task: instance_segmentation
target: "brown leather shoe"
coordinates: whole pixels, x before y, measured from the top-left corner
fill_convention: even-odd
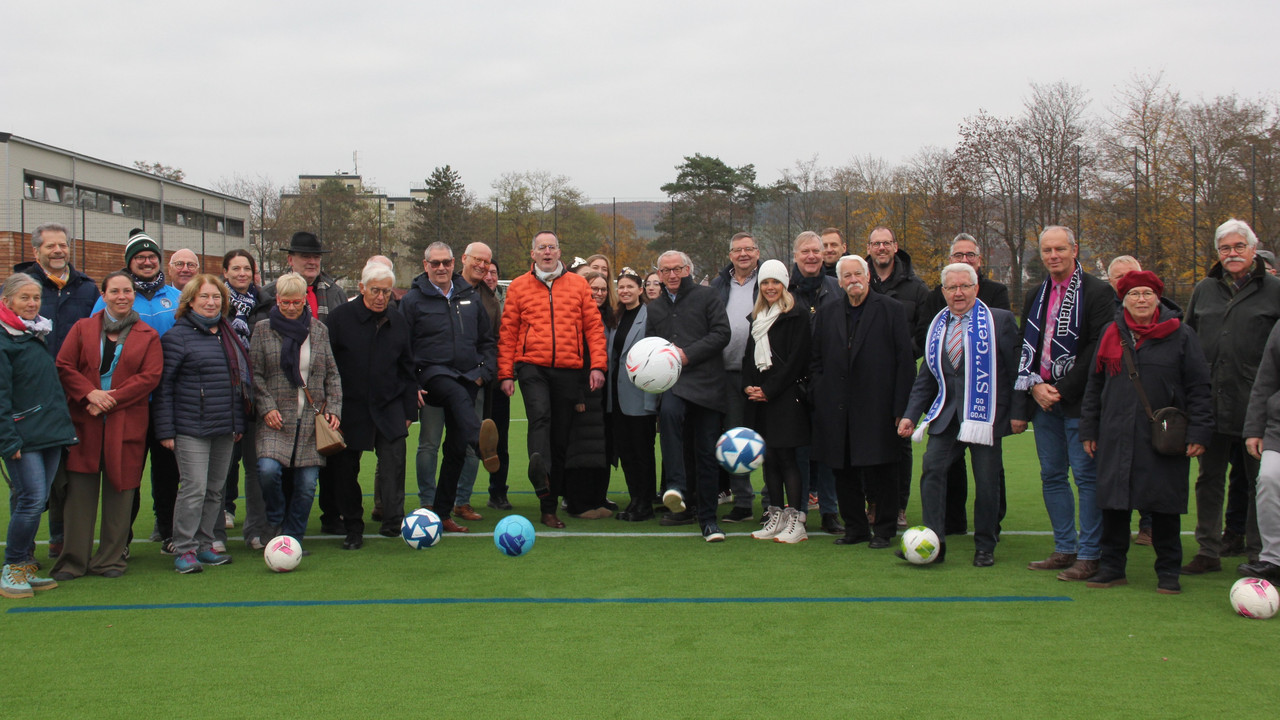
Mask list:
[[[1152,537],[1150,528],[1141,528],[1134,539],[1134,544],[1146,546],[1152,546]]]
[[[1061,581],[1084,581],[1098,574],[1099,560],[1076,560],[1071,566],[1057,575],[1057,579]]]
[[[574,515],[573,517],[581,519],[603,519],[612,517],[613,513],[608,508],[602,507],[593,508],[582,513]]]
[[[1220,559],[1214,558],[1210,558],[1204,555],[1197,554],[1191,562],[1181,568],[1181,574],[1196,575],[1203,574],[1207,572],[1217,572],[1221,571],[1221,563]]]
[[[541,517],[541,522],[545,525],[552,528],[564,528],[565,526],[563,522],[553,513],[544,513]]]
[[[451,518],[444,518],[441,525],[445,532],[456,533],[469,533],[469,528],[459,525]]]
[[[1028,564],[1028,569],[1035,570],[1062,570],[1070,567],[1076,563],[1076,555],[1073,553],[1062,553],[1054,551],[1046,560],[1032,562]]]
[[[462,519],[468,521],[478,521],[483,519],[481,515],[477,512],[468,504],[465,505],[455,506],[453,510],[453,514]]]
[[[490,473],[497,472],[501,467],[500,459],[497,454],[497,448],[499,439],[496,425],[492,419],[487,418],[482,421],[478,440],[479,452],[484,468]]]

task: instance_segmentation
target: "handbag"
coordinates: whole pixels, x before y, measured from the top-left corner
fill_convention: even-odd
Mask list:
[[[1151,425],[1151,438],[1153,447],[1157,453],[1169,456],[1182,456],[1186,454],[1186,438],[1188,423],[1188,414],[1182,410],[1172,406],[1153,411],[1139,378],[1128,341],[1124,333],[1120,333],[1123,356],[1130,378],[1134,385]]]
[[[308,389],[304,384],[303,389],[308,402],[314,411],[315,433],[315,440],[318,453],[323,456],[331,456],[346,448],[346,444],[341,431],[333,429],[326,419],[324,411],[327,404],[317,407],[311,397]]]

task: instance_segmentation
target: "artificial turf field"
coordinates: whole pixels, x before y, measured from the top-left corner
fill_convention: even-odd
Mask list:
[[[128,573],[122,579],[81,578],[27,600],[0,600],[7,717],[181,718],[516,717],[558,718],[933,717],[1217,717],[1247,705],[1271,715],[1280,699],[1280,622],[1237,618],[1226,602],[1238,558],[1224,558],[1224,572],[1184,578],[1181,596],[1157,595],[1150,547],[1131,548],[1128,587],[1094,590],[1025,568],[1052,550],[1031,434],[1005,439],[1009,508],[994,568],[973,568],[971,536],[950,538],[946,564],[915,568],[884,550],[834,546],[812,515],[810,541],[792,547],[748,538],[757,523],[721,525],[731,535],[723,544],[704,544],[696,527],[565,518],[566,530],[545,533],[525,477],[524,422],[512,422],[511,502],[540,530],[533,552],[519,559],[501,556],[490,535],[502,513],[485,507],[487,478],[482,470],[472,504],[486,517],[428,550],[412,551],[402,541],[369,534],[364,549],[344,552],[338,537],[308,539],[312,553],[294,573],[275,575],[238,539],[243,506],[228,544],[236,562],[182,577],[154,543],[136,542]],[[150,534],[149,490],[145,480],[136,536]],[[1193,513],[1182,520],[1185,559],[1195,553]],[[413,459],[417,427],[410,438],[408,507],[416,507]],[[626,505],[625,484],[616,470],[610,496]],[[361,483],[371,492],[373,460],[368,453]],[[914,491],[907,518],[919,522],[918,499]]]

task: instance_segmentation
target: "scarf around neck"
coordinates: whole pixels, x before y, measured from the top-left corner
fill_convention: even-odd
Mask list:
[[[968,326],[964,331],[964,372],[963,393],[959,405],[961,423],[957,439],[962,442],[989,446],[993,444],[996,407],[997,348],[994,321],[989,308],[980,300],[976,300],[974,307],[970,310]],[[913,441],[921,442],[929,424],[939,416],[946,403],[946,386],[942,358],[947,354],[943,346],[948,321],[952,314],[949,309],[945,308],[932,319],[926,338],[925,364],[937,380],[938,392],[924,420],[912,436]]]
[[[557,278],[566,271],[562,262],[558,262],[556,268],[548,272],[542,272],[535,264],[533,269],[536,276],[542,283],[549,285]]]
[[[305,380],[301,377],[300,362],[301,345],[308,339],[312,319],[309,312],[304,311],[298,319],[290,320],[283,315],[278,306],[273,305],[269,312],[270,328],[281,337],[280,368],[297,388],[305,386]]]
[[[143,281],[131,272],[126,270],[132,279],[137,292],[142,294],[149,299],[166,284],[166,278],[163,269],[159,271],[155,279],[150,281]]]
[[[246,293],[240,293],[228,283],[226,283],[229,294],[229,302],[234,311],[231,323],[232,328],[241,338],[247,342],[250,336],[250,329],[248,325],[248,318],[258,303],[258,292],[256,287],[251,283]]]
[[[1039,366],[1044,332],[1051,333],[1050,356],[1051,361],[1050,378],[1054,383],[1065,377],[1074,367],[1082,320],[1081,288],[1083,281],[1083,271],[1081,265],[1077,262],[1060,303],[1056,317],[1041,319],[1046,313],[1053,285],[1053,277],[1046,277],[1033,300],[1025,322],[1025,329],[1015,389],[1028,390],[1042,380]]]
[[[1115,376],[1121,372],[1121,362],[1123,354],[1122,340],[1117,323],[1112,323],[1106,328],[1100,341],[1095,368],[1096,372],[1104,372],[1108,375]],[[1148,339],[1161,339],[1169,336],[1180,327],[1181,323],[1177,316],[1160,322],[1160,309],[1158,307],[1151,323],[1141,325],[1136,323],[1127,310],[1123,310],[1123,319],[1132,336],[1136,338],[1132,349],[1137,350]]]
[[[757,369],[762,372],[772,367],[771,348],[768,336],[769,331],[778,318],[783,315],[780,302],[774,302],[752,320],[751,333],[755,343],[753,360]]]

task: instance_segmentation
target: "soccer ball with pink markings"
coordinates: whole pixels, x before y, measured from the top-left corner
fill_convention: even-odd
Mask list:
[[[1268,619],[1274,616],[1280,606],[1280,594],[1270,582],[1261,578],[1248,577],[1237,580],[1230,589],[1230,599],[1233,609],[1241,616],[1253,619]]]
[[[264,551],[264,560],[268,568],[277,573],[283,573],[293,571],[299,564],[302,557],[302,547],[293,537],[286,535],[281,535],[270,540],[266,545]]]

